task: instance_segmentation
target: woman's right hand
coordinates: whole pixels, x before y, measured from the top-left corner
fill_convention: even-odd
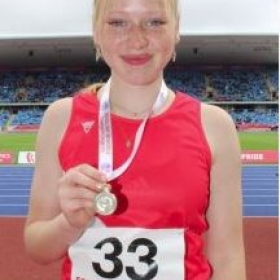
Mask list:
[[[62,213],[71,227],[74,227],[78,229],[84,229],[94,217],[95,213],[93,202],[94,198],[101,190],[104,183],[106,183],[106,176],[102,174],[95,168],[87,164],[82,164],[68,170],[58,181],[58,195],[61,209]]]

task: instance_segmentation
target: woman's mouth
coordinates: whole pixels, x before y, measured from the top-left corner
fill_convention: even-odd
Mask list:
[[[128,55],[122,56],[122,59],[128,64],[132,66],[141,66],[145,64],[151,60],[151,55],[147,54],[142,54],[144,55]]]

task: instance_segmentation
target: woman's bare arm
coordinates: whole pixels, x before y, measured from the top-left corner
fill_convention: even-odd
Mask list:
[[[66,172],[62,171],[58,158],[58,151],[61,140],[70,118],[72,103],[72,99],[68,98],[57,101],[49,107],[44,116],[37,139],[36,150],[36,162],[31,191],[30,207],[25,228],[25,242],[27,251],[32,258],[39,262],[46,263],[56,260],[64,256],[68,248],[80,235],[88,224],[93,219],[94,213],[92,206],[93,198],[97,191],[96,185],[105,180],[96,169],[86,164],[82,164],[71,169]]]
[[[206,236],[206,253],[213,268],[214,272],[212,280],[230,280],[235,279],[242,280],[246,280],[242,220],[242,206],[241,183],[241,159],[239,142],[234,123],[228,114],[221,109],[214,106],[204,104],[202,107],[202,120],[212,153],[212,160],[210,194],[210,205],[207,213],[207,217],[209,224],[209,230]]]

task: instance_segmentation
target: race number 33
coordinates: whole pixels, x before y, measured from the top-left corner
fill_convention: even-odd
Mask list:
[[[143,274],[137,273],[135,267],[131,266],[125,267],[126,273],[129,279],[136,280],[150,280],[155,278],[157,274],[158,270],[158,265],[154,258],[157,253],[157,248],[156,244],[152,241],[146,238],[139,238],[132,241],[129,245],[127,251],[129,253],[136,253],[138,248],[141,246],[145,247],[147,250],[147,254],[138,256],[139,264],[142,263],[147,265],[147,272]],[[104,259],[112,262],[113,268],[111,271],[107,272],[102,269],[102,264],[94,262],[92,264],[93,268],[97,274],[105,279],[114,279],[121,276],[123,272],[124,268],[124,264],[120,258],[123,252],[123,245],[121,241],[117,238],[113,237],[104,239],[95,246],[96,249],[101,249],[108,244],[112,245],[113,251],[104,255]]]
[[[180,280],[184,280],[184,255],[186,246],[184,243],[184,231],[181,229],[160,229],[154,230],[138,228],[89,228],[77,242],[70,247],[69,253],[72,263],[72,268],[71,279],[100,280],[104,279],[127,280],[168,280],[173,279]]]

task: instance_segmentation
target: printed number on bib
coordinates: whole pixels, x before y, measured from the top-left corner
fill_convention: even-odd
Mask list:
[[[101,277],[105,279],[113,279],[121,276],[124,269],[129,279],[138,280],[147,280],[154,279],[157,274],[158,270],[158,265],[153,258],[157,253],[157,249],[156,245],[151,240],[144,238],[139,238],[135,240],[128,246],[127,251],[129,253],[137,253],[137,249],[141,246],[144,246],[148,251],[147,255],[142,255],[138,256],[139,263],[147,264],[147,271],[145,274],[141,274],[137,273],[135,267],[131,266],[124,267],[124,265],[120,257],[123,252],[123,245],[119,239],[111,237],[105,239],[98,243],[95,247],[97,249],[102,249],[107,244],[111,244],[114,250],[110,253],[105,253],[104,259],[112,262],[113,268],[111,271],[108,272],[102,269],[102,264],[94,262],[92,264],[94,271]]]
[[[71,280],[100,280],[105,279],[128,280],[168,280],[173,279],[180,280],[184,280],[184,255],[185,251],[184,236],[184,231],[180,229],[156,230],[151,230],[135,228],[90,228],[84,234],[75,244],[70,247],[69,253],[72,263],[72,267]]]

